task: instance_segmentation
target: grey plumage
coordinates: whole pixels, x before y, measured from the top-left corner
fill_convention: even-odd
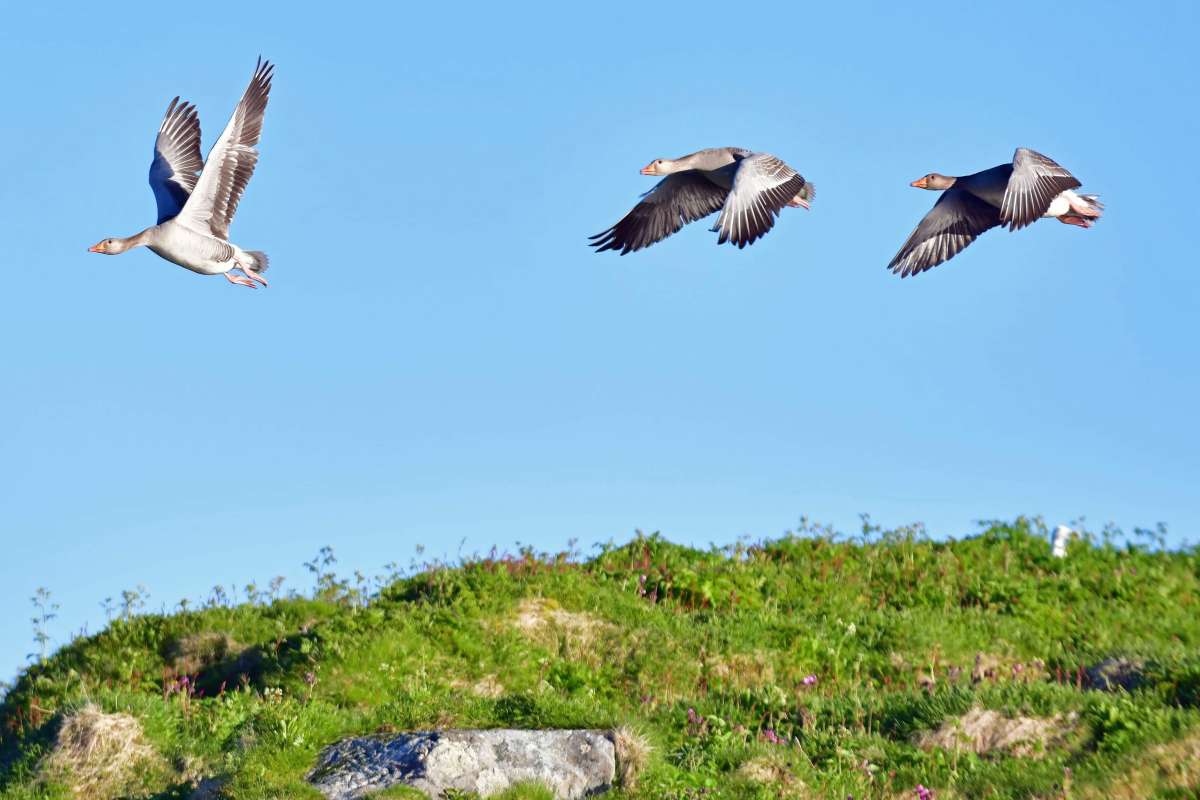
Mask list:
[[[888,266],[902,277],[918,274],[946,261],[968,246],[982,233],[1001,224],[998,209],[966,190],[952,188],[943,192],[929,213],[922,219]]]
[[[211,149],[206,163],[199,158],[200,127],[196,107],[175,97],[168,106],[156,138],[149,179],[158,207],[158,223],[130,237],[108,237],[88,249],[98,254],[117,255],[144,245],[161,257],[200,274],[223,274],[232,283],[252,287],[268,285],[261,274],[268,266],[268,257],[260,251],[246,251],[228,240],[229,225],[258,159],[257,150],[274,67],[259,58],[250,82],[224,130]]]
[[[972,243],[979,235],[994,227],[1003,225],[1014,231],[1025,227],[1048,213],[1052,204],[1060,195],[1082,185],[1068,171],[1047,157],[1027,148],[1016,148],[1012,164],[1003,164],[970,175],[949,179],[932,173],[927,179],[937,179],[950,183],[933,207],[920,222],[888,265],[889,269],[902,277],[918,274],[950,259]],[[1089,200],[1098,217],[1102,206],[1093,200]]]
[[[753,154],[739,161],[731,189],[720,216],[712,230],[719,232],[718,244],[730,241],[741,249],[762,237],[772,228],[779,213],[806,185],[805,179],[781,160],[768,154]]]
[[[716,185],[697,171],[688,171],[669,175],[643,196],[643,200],[616,224],[605,231],[590,237],[597,252],[616,250],[622,255],[639,250],[663,239],[678,231],[685,225],[709,215],[723,207],[729,190]]]
[[[203,167],[200,151],[200,124],[195,106],[185,101],[181,103],[178,95],[171,102],[163,118],[154,146],[154,154],[149,172],[149,182],[156,199],[159,224],[178,215],[196,185],[200,171]]]
[[[718,233],[718,244],[730,242],[741,248],[755,241],[771,229],[781,209],[797,197],[806,202],[813,196],[812,187],[798,173],[777,157],[740,148],[724,147],[701,150],[669,163],[672,169],[683,168],[666,175],[634,208],[612,227],[589,238],[597,253],[612,249],[623,255],[649,246],[677,232],[685,225],[718,211],[722,212],[712,230]]]
[[[1000,208],[1000,216],[1010,231],[1026,227],[1044,214],[1052,202],[1061,192],[1080,187],[1081,183],[1065,169],[1051,159],[1027,148],[1018,148],[1015,152],[1012,169]]]
[[[228,240],[228,229],[246,186],[255,168],[259,154],[255,148],[259,141],[274,67],[260,58],[253,76],[229,122],[211,150],[203,171],[190,198],[180,213],[181,220],[200,228],[207,228],[215,237]]]

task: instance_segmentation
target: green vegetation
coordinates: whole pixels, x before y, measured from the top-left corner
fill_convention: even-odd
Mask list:
[[[624,546],[600,546],[594,556],[517,552],[421,566],[376,587],[335,576],[331,550],[310,562],[316,585],[311,598],[249,592],[251,601],[235,605],[221,596],[201,608],[163,616],[125,611],[101,633],[74,642],[24,671],[0,706],[0,799],[70,797],[71,769],[61,767],[60,729],[83,713],[123,712],[140,722],[139,760],[104,792],[183,799],[205,778],[209,798],[318,797],[302,780],[322,747],[352,733],[446,727],[630,727],[654,748],[614,798],[916,798],[919,783],[941,798],[1194,797],[1200,782],[1200,552],[1163,550],[1151,540],[1119,544],[1113,535],[1073,542],[1067,559],[1054,559],[1040,520],[985,524],[978,536],[959,541],[933,542],[918,528],[882,531],[864,521],[862,535],[849,539],[812,524],[782,539],[702,552],[641,535]],[[955,746],[954,719],[1032,717],[1046,735],[1018,746]],[[1098,691],[1085,668],[1111,658],[1131,659],[1130,691]],[[509,792],[509,800],[545,797],[535,786]],[[386,797],[416,796],[396,789]]]

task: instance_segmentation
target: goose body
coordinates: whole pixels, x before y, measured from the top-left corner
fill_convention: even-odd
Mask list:
[[[642,175],[665,176],[628,214],[612,227],[589,238],[597,253],[612,249],[623,255],[649,246],[675,233],[687,224],[719,211],[720,215],[711,230],[718,232],[718,244],[729,241],[741,248],[756,241],[773,227],[776,217],[785,206],[808,208],[815,193],[812,185],[793,169],[775,156],[734,147],[704,149],[677,159],[656,159],[641,170]]]
[[[194,230],[173,219],[147,229],[146,247],[164,259],[197,273],[205,275],[223,274],[233,269],[240,269],[244,265],[254,271],[259,254],[251,255],[233,243]]]
[[[228,227],[256,165],[263,118],[271,86],[274,65],[259,59],[254,75],[226,127],[210,151],[207,163],[200,160],[200,125],[194,105],[174,99],[168,107],[155,142],[149,180],[158,208],[158,223],[130,237],[104,239],[89,251],[115,255],[143,245],[164,259],[202,275],[224,274],[230,282],[254,288],[268,283],[262,275],[270,262],[262,251],[248,251],[229,241]]]
[[[1089,229],[1103,213],[1103,206],[1096,195],[1081,195],[1072,190],[1081,186],[1080,182],[1064,168],[1047,157],[1027,148],[1017,148],[1012,161],[971,175],[954,177],[931,173],[911,183],[916,188],[942,191],[942,195],[914,230],[889,265],[889,269],[904,278],[925,271],[953,257],[984,232],[996,226],[1005,226],[1014,231],[1027,226],[1040,218],[1055,218],[1064,223]]]

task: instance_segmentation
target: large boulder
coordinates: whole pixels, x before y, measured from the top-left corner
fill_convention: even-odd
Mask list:
[[[475,792],[484,798],[520,783],[536,783],[546,786],[561,800],[574,800],[599,794],[611,788],[617,767],[612,733],[587,730],[516,730],[494,729],[430,731],[360,737],[344,740],[325,749],[307,779],[330,800],[353,800],[390,786],[405,785],[424,792],[435,799],[448,790]]]

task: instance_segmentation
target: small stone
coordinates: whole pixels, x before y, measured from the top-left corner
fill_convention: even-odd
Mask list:
[[[208,777],[199,781],[188,796],[188,800],[218,800],[221,790],[227,782],[226,779],[217,777]]]
[[[1086,669],[1086,673],[1089,687],[1097,690],[1110,692],[1120,690],[1131,691],[1142,685],[1145,680],[1144,671],[1145,665],[1143,661],[1124,658],[1110,658]]]

